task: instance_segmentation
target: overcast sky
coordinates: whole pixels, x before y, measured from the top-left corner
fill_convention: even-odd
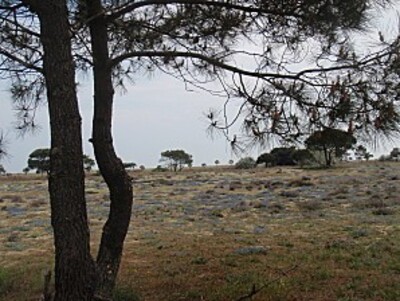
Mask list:
[[[218,136],[211,139],[206,130],[208,125],[205,115],[210,107],[222,109],[224,99],[216,98],[203,91],[191,92],[186,91],[183,83],[165,75],[157,75],[150,79],[146,77],[136,80],[135,84],[127,86],[126,94],[116,93],[114,109],[114,120],[113,127],[114,141],[117,153],[123,161],[132,162],[149,167],[154,167],[159,164],[160,154],[163,150],[174,149],[183,149],[194,156],[194,165],[211,164],[217,159],[223,164],[231,159],[238,160],[231,151],[224,137]],[[33,134],[29,134],[21,138],[13,128],[13,124],[16,120],[6,82],[0,82],[0,128],[6,133],[8,157],[0,162],[8,172],[21,172],[26,165],[29,154],[36,148],[50,147],[47,111],[46,104],[41,108],[37,117],[41,130]],[[84,152],[89,155],[93,154],[91,146],[87,141],[90,137],[92,110],[92,87],[90,79],[79,80],[79,100],[83,122]],[[392,18],[381,18],[386,21],[380,22],[380,30],[384,31],[393,30],[393,19],[396,15],[392,9]],[[376,157],[383,153],[388,152],[397,142],[386,144],[386,148],[381,148],[374,151]],[[253,151],[250,155],[256,156],[265,150],[259,149]]]
[[[230,159],[236,159],[231,152],[224,137],[216,136],[212,139],[206,131],[208,124],[205,115],[210,108],[222,109],[223,99],[214,97],[204,92],[187,92],[182,82],[161,74],[151,79],[145,78],[130,85],[125,93],[116,93],[114,109],[113,136],[117,153],[123,161],[132,162],[149,167],[153,167],[159,164],[160,154],[163,150],[174,149],[183,149],[193,155],[195,166],[204,163],[210,164],[217,159],[222,163],[226,163]],[[10,155],[1,162],[8,172],[20,172],[27,164],[27,158],[34,149],[50,146],[47,110],[46,104],[40,110],[37,119],[41,127],[40,131],[33,134],[28,134],[21,138],[13,128],[13,124],[16,120],[15,112],[12,108],[10,97],[6,85],[2,82],[0,98],[0,126],[5,132],[8,143],[7,150]],[[83,122],[84,153],[93,155],[91,144],[87,142],[91,135],[92,101],[91,83],[87,80],[80,82],[79,91],[79,100]]]

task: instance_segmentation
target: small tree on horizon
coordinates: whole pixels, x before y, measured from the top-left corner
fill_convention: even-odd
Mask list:
[[[87,155],[83,155],[83,163],[85,171],[90,172],[95,165],[95,161]]]
[[[394,148],[393,148],[389,155],[391,160],[398,161],[400,160],[400,148],[396,147]]]
[[[0,174],[5,174],[6,172],[6,171],[3,165],[0,164]]]
[[[354,153],[356,157],[356,159],[366,159],[364,160],[369,161],[369,159],[373,157],[373,154],[370,153],[364,145],[359,145],[354,149]]]
[[[41,173],[39,174],[48,173],[50,169],[50,149],[48,148],[40,148],[35,150],[29,155],[29,157],[27,162],[29,170],[36,170],[36,173]]]
[[[189,154],[182,150],[168,150],[161,153],[161,157],[160,162],[164,162],[169,168],[175,172],[179,170],[179,171],[182,170],[185,165],[191,167],[193,162],[192,155]]]
[[[137,165],[136,163],[132,162],[124,162],[123,165],[126,170],[133,170]]]
[[[325,160],[325,165],[329,168],[333,162],[334,156],[338,157],[342,157],[346,151],[352,148],[357,141],[352,134],[341,130],[331,128],[327,128],[321,131],[317,131],[310,135],[305,142],[308,150],[322,152]]]
[[[217,167],[220,163],[220,161],[219,160],[215,160],[214,162],[216,166],[217,164]]]

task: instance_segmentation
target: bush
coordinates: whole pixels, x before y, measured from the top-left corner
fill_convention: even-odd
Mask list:
[[[297,164],[298,165],[302,167],[305,165],[310,164],[315,162],[315,158],[314,156],[309,150],[305,149],[299,149],[294,151],[292,157],[293,159]]]
[[[246,157],[241,159],[235,164],[235,168],[240,169],[250,169],[255,167],[256,163],[256,162],[253,158],[249,157]]]
[[[276,165],[281,166],[292,166],[296,165],[296,163],[293,157],[293,156],[295,152],[295,148],[293,147],[285,148],[287,147],[278,147],[280,148],[275,148],[269,153],[275,157],[275,161]]]
[[[168,168],[163,167],[160,165],[159,165],[151,171],[156,172],[167,172],[168,170]]]
[[[275,166],[276,164],[276,157],[273,155],[269,153],[263,153],[265,154],[261,154],[257,159],[256,163],[259,164],[265,164],[265,167],[271,166]]]

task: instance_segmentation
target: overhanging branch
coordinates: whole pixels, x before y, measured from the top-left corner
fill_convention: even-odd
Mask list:
[[[43,69],[29,62],[24,61],[24,60],[7,51],[2,48],[0,48],[0,55],[3,55],[9,59],[16,62],[25,67],[28,69],[30,69],[40,73],[43,73]]]
[[[134,2],[127,5],[113,12],[109,13],[106,17],[107,21],[112,21],[136,9],[147,6],[154,5],[180,4],[195,5],[205,5],[223,8],[229,9],[233,9],[238,10],[249,13],[255,13],[272,14],[282,16],[289,16],[300,17],[300,15],[295,13],[296,7],[289,12],[288,11],[284,12],[277,10],[271,10],[263,8],[251,6],[238,5],[227,2],[217,1],[195,0],[144,0],[142,1]]]
[[[289,74],[282,74],[270,72],[259,72],[246,70],[223,62],[218,59],[199,53],[194,52],[172,51],[133,51],[116,57],[110,61],[110,69],[121,63],[125,60],[133,58],[146,57],[150,58],[154,57],[175,58],[189,58],[198,59],[218,68],[229,71],[233,73],[239,74],[250,77],[264,79],[269,78],[293,80],[299,80],[309,84],[311,83],[307,80],[302,77],[311,74],[321,73],[359,68],[368,64],[380,58],[390,55],[390,52],[383,52],[378,56],[369,57],[369,58],[355,63],[323,68],[312,68],[303,70],[297,73]]]

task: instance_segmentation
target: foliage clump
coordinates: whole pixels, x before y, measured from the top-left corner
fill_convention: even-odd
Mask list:
[[[321,131],[316,131],[308,137],[305,143],[308,150],[320,152],[323,154],[325,160],[325,164],[328,168],[333,164],[334,156],[341,157],[345,154],[347,150],[351,149],[357,142],[355,138],[352,133],[337,129],[331,128],[327,128]]]
[[[256,165],[256,161],[251,157],[246,157],[241,159],[235,164],[235,168],[240,169],[250,169],[255,167]]]
[[[182,170],[185,165],[186,165],[191,168],[193,161],[192,155],[191,155],[187,153],[183,150],[168,150],[161,153],[161,157],[160,161],[166,163],[167,167],[174,171]]]
[[[275,166],[292,166],[297,165],[302,166],[313,163],[315,160],[313,154],[309,150],[305,149],[297,149],[293,147],[278,147],[280,148],[275,148],[269,153],[264,153],[260,155],[257,159],[256,164],[265,164],[266,167]]]

